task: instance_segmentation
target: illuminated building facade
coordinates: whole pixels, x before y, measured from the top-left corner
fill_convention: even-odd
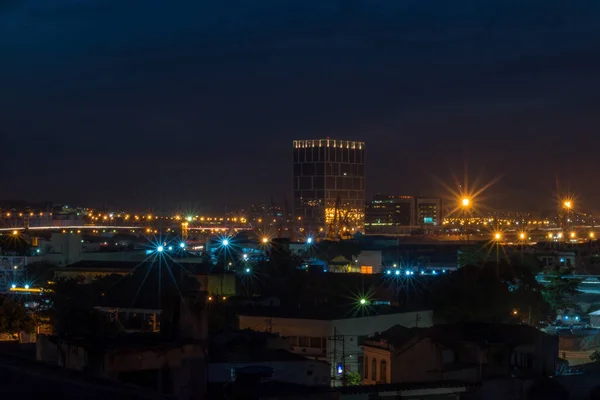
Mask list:
[[[389,231],[393,231],[395,227],[408,227],[415,226],[415,198],[412,196],[393,196],[377,194],[370,203],[366,205],[365,220],[365,231],[368,233],[386,233]]]
[[[327,139],[317,140],[298,140],[293,142],[293,172],[294,206],[295,216],[303,221],[302,226],[310,231],[321,231],[336,234],[344,232],[350,233],[364,230],[365,185],[364,154],[365,146],[363,142]]]
[[[442,211],[442,200],[439,198],[428,198],[420,197],[416,199],[416,226],[437,226],[442,225],[443,218]]]

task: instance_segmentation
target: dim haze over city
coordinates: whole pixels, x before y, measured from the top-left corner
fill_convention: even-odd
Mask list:
[[[600,5],[593,1],[562,2],[524,1],[360,1],[354,0],[225,2],[133,0],[11,0],[0,3],[0,117],[4,151],[0,159],[2,198],[76,203],[89,206],[148,207],[174,207],[191,204],[219,211],[291,193],[292,140],[330,137],[366,141],[366,192],[436,195],[445,190],[433,177],[453,184],[453,174],[461,180],[466,162],[471,179],[480,176],[482,183],[503,176],[487,195],[493,206],[526,210],[551,206],[558,176],[563,189],[576,193],[587,210],[598,212],[600,189],[593,185],[597,163],[592,150],[599,145],[598,124],[600,49]]]

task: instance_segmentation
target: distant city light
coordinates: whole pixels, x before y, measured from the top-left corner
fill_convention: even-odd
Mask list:
[[[494,237],[496,241],[497,240],[500,240],[501,238],[501,234],[499,233],[495,233]]]
[[[390,269],[389,271],[388,269],[386,272],[387,275],[390,275],[391,273]]]
[[[156,250],[159,252],[163,252],[164,251],[164,247],[161,245],[159,245]]]
[[[269,238],[267,237],[263,237],[262,239],[262,243],[265,244],[267,244],[269,242]]]
[[[395,275],[400,275],[400,271],[398,270],[396,270],[395,273]]]
[[[16,284],[12,284],[11,287],[11,288],[15,289],[16,288]]]
[[[227,239],[223,239],[222,241],[222,245],[224,246],[228,246],[229,244],[229,240]]]
[[[461,202],[463,207],[468,207],[470,203],[470,199],[465,197],[466,198],[462,198]]]
[[[186,243],[185,242],[181,242],[179,246],[181,247],[179,248],[185,248],[186,247]]]
[[[170,251],[174,250],[173,249],[173,246],[169,246],[168,249]]]
[[[360,300],[360,304],[363,305],[365,305],[367,303],[366,299],[362,298]]]
[[[24,287],[25,289],[29,289],[29,285],[27,283]]]
[[[566,200],[565,202],[564,200],[564,204],[563,202],[565,208],[570,209],[572,208],[572,204],[573,205],[571,200]]]
[[[406,276],[411,275],[411,271],[407,270],[406,272],[405,270],[405,275],[408,275]]]
[[[307,245],[308,244],[312,244],[313,240],[313,239],[312,237],[308,237],[306,240]]]
[[[523,240],[525,239],[525,233],[520,233],[519,236],[520,239]]]
[[[250,271],[250,268],[246,268],[245,271],[247,273],[251,272]]]

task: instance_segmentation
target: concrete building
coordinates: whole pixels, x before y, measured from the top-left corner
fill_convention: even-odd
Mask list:
[[[439,198],[434,198],[418,197],[416,200],[416,225],[424,227],[431,226],[438,226],[442,225],[443,218],[442,207],[442,200]]]
[[[293,189],[294,211],[295,217],[300,219],[305,230],[309,232],[316,232],[324,230],[327,234],[333,229],[334,233],[364,231],[365,181],[365,142],[327,139],[318,140],[297,140],[293,142]]]
[[[290,343],[285,339],[273,334],[249,331],[242,331],[224,332],[213,337],[209,351],[209,384],[223,384],[234,381],[240,370],[246,370],[255,369],[266,373],[265,378],[276,382],[310,386],[330,386],[330,368],[326,362],[312,359],[292,353]]]
[[[111,275],[127,275],[132,273],[136,268],[147,269],[152,269],[152,262],[148,261],[144,262],[136,262],[126,261],[120,262],[90,261],[83,261],[64,267],[58,267],[54,269],[55,277],[60,278],[71,278],[84,277],[84,283],[88,283],[99,277],[105,277]],[[198,282],[202,290],[210,294],[230,296],[236,294],[236,278],[233,272],[211,272],[210,267],[200,264],[186,263],[185,267]]]
[[[415,198],[412,196],[393,196],[378,194],[373,197],[371,202],[367,204],[365,211],[365,231],[367,234],[388,233],[400,233],[403,228],[408,231],[411,227],[415,226]]]
[[[396,326],[363,342],[364,362],[363,378],[365,384],[444,381],[476,382],[490,378],[506,377],[539,378],[555,375],[558,355],[558,339],[529,326],[488,324],[473,323],[475,324],[439,325],[428,328],[408,329],[402,326]]]
[[[39,335],[36,345],[36,360],[77,371],[84,372],[91,376],[127,383],[145,388],[183,400],[202,399],[206,396],[206,378],[207,374],[206,361],[207,325],[206,316],[202,304],[196,301],[197,294],[189,293],[174,301],[174,308],[166,319],[173,323],[161,325],[161,333],[127,334],[108,337],[91,336],[83,337]]]
[[[427,327],[432,325],[433,312],[429,310],[411,310],[399,308],[376,306],[368,306],[354,310],[354,314],[341,312],[339,308],[331,311],[329,307],[321,307],[317,309],[277,310],[255,314],[238,315],[239,328],[276,333],[287,338],[290,342],[294,353],[319,360],[327,361],[331,367],[331,376],[334,387],[342,382],[346,373],[351,372],[360,373],[363,369],[362,351],[361,346],[364,340],[377,333],[385,331],[395,325],[410,327],[420,326]]]

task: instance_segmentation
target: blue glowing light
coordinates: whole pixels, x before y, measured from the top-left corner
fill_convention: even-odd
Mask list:
[[[156,250],[159,252],[163,252],[164,251],[164,247],[161,245],[159,245]]]
[[[25,289],[29,289],[29,285],[27,283],[24,287]]]
[[[564,317],[565,320],[568,320],[569,318],[568,314],[567,316],[566,314]]]
[[[36,249],[36,253],[40,253],[40,249]]]
[[[561,263],[564,263],[565,261],[564,257],[563,259],[562,257],[560,260]]]
[[[16,284],[12,284],[11,287],[13,289],[17,288],[16,287]]]
[[[338,365],[337,363],[337,373],[338,375],[342,375],[343,373],[343,364],[339,363]]]
[[[396,270],[395,273],[395,275],[400,275],[400,271],[398,270]]]
[[[222,244],[223,246],[227,246],[229,245],[229,241],[228,239],[224,239],[223,241],[222,239]]]
[[[185,242],[181,242],[179,245],[180,248],[184,248],[186,247],[186,243]]]
[[[387,275],[390,275],[391,273],[390,269],[389,271],[388,269],[386,272]]]
[[[445,273],[447,271],[444,269],[443,268],[442,273]]]
[[[174,247],[170,246],[168,248],[169,251],[173,250],[173,248]]]
[[[308,237],[306,240],[307,245],[308,244],[312,244],[313,240],[313,239],[312,237]]]
[[[437,275],[437,271],[436,273],[435,269],[432,273],[433,275]]]
[[[411,275],[411,271],[407,271],[409,270],[405,271],[405,275],[408,275],[406,276]]]
[[[251,272],[250,271],[250,268],[246,268],[245,271],[247,273]]]
[[[423,275],[424,275],[424,271],[420,271],[420,274]]]
[[[579,320],[579,316],[575,316],[575,320]]]

